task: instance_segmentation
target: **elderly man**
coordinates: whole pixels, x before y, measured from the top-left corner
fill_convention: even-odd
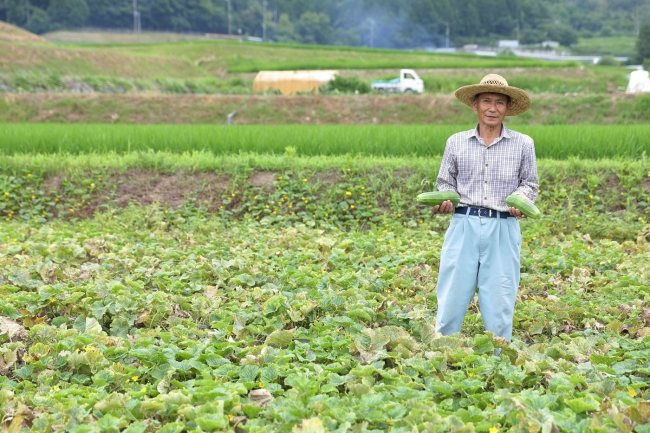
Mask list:
[[[477,112],[478,124],[475,129],[455,134],[448,139],[437,180],[438,191],[456,191],[460,196],[460,204],[455,209],[449,200],[434,208],[434,212],[453,215],[443,243],[437,289],[438,309],[435,330],[444,335],[459,332],[469,305],[478,287],[479,305],[485,329],[510,341],[516,296],[520,279],[520,253],[522,239],[518,219],[524,217],[517,209],[508,207],[505,202],[507,196],[513,194],[521,195],[532,202],[536,199],[539,185],[533,139],[528,136],[508,129],[503,123],[504,117],[521,114],[531,107],[531,99],[523,90],[509,86],[504,78],[494,73],[484,77],[480,84],[461,87],[455,93],[456,97]]]

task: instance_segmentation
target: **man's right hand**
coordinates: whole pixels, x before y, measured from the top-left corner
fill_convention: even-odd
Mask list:
[[[443,214],[449,214],[453,212],[454,208],[453,203],[452,205],[451,201],[447,200],[440,205],[437,205],[433,207],[433,212],[434,214],[438,213]]]

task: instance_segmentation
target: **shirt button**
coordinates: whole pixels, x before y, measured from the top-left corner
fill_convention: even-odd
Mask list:
[[[485,164],[486,168],[488,165],[489,164]]]

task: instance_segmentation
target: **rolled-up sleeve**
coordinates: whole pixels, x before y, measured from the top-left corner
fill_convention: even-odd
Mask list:
[[[525,144],[522,150],[522,156],[519,174],[519,185],[513,194],[525,196],[534,203],[538,195],[539,187],[539,181],[536,163],[536,157],[535,153],[534,142],[532,140]]]
[[[448,140],[445,148],[437,179],[437,189],[440,191],[452,191],[458,193],[457,186],[458,167],[454,147]]]

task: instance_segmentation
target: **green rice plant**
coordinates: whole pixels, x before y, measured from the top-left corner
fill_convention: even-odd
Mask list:
[[[188,89],[186,87],[181,81],[172,79],[159,77],[154,79],[153,81],[160,91],[164,93],[180,94],[184,94],[188,93]]]
[[[21,70],[14,74],[12,85],[17,92],[40,92],[47,91],[53,83],[57,83],[61,80],[59,75],[53,74],[46,74],[29,70]]]
[[[451,134],[472,128],[464,125],[395,125],[391,126],[371,125],[271,125],[233,126],[219,125],[130,125],[0,124],[0,152],[7,154],[23,153],[40,154],[66,153],[85,154],[127,153],[135,151],[168,151],[177,153],[203,151],[219,154],[250,152],[262,154],[283,154],[288,146],[293,147],[297,155],[308,156],[325,155],[438,156],[443,153],[447,139]],[[518,125],[512,128],[534,138],[538,158],[560,159],[581,158],[599,159],[610,158],[637,159],[650,154],[650,143],[646,138],[650,132],[649,125],[550,125],[544,126]]]
[[[190,93],[195,94],[207,94],[214,93],[206,86],[194,80],[188,80],[185,80],[184,84],[187,89],[188,89]]]
[[[238,55],[228,58],[228,72],[257,72],[261,70],[286,70],[319,69],[402,69],[407,61],[409,67],[417,69],[440,68],[468,68],[543,67],[548,68],[578,66],[577,62],[563,62],[551,63],[547,61],[516,57],[483,57],[467,55],[422,53],[420,56],[407,58],[398,53],[388,51],[385,56],[366,56],[366,58],[354,56],[332,58],[312,56],[306,57],[299,60],[292,59],[271,59],[244,57]]]

